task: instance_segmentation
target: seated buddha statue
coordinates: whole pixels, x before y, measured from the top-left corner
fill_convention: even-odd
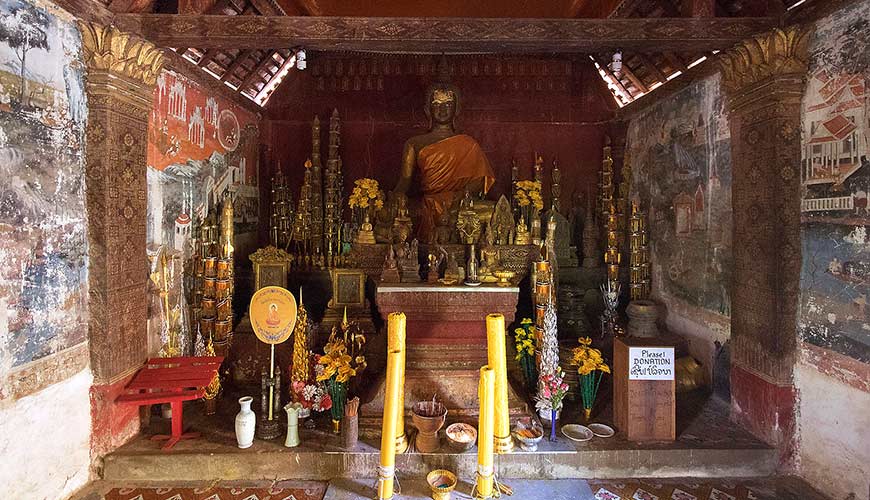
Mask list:
[[[419,179],[420,205],[420,219],[416,238],[423,242],[434,242],[436,228],[444,213],[453,203],[455,198],[461,198],[466,191],[477,194],[486,194],[495,182],[494,172],[480,145],[470,135],[456,133],[454,122],[459,110],[459,91],[448,83],[435,83],[427,89],[425,112],[430,121],[429,132],[409,138],[405,145],[402,159],[401,176],[392,194],[407,195],[411,189],[411,183],[415,176]]]

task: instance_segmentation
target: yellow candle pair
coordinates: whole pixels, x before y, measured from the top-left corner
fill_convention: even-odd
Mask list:
[[[398,396],[398,413],[396,425],[396,453],[403,453],[408,450],[409,444],[405,433],[404,418],[404,392],[405,370],[406,334],[406,326],[404,314],[399,318],[393,318],[391,314],[388,320],[388,352],[395,351],[401,351],[401,360],[399,370],[400,390]]]
[[[510,434],[510,420],[508,402],[508,386],[506,360],[505,320],[502,314],[491,314],[486,317],[488,350],[488,366],[494,370],[494,438],[495,452],[499,454],[509,453],[513,446]]]
[[[494,472],[493,462],[494,446],[495,371],[487,365],[480,368],[479,397],[480,401],[478,439],[478,463],[475,498],[491,498],[493,494]]]
[[[384,413],[380,454],[380,463],[378,469],[378,499],[384,500],[393,498],[394,490],[396,444],[399,418],[401,413],[403,385],[402,376],[404,361],[404,351],[394,350],[388,351],[387,364]],[[388,319],[388,339],[405,338],[406,319],[404,313],[391,313]]]

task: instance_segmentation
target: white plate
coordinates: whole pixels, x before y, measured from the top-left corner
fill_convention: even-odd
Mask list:
[[[614,429],[607,425],[599,423],[593,423],[588,425],[588,429],[597,437],[607,438],[612,437],[615,433]]]
[[[590,429],[582,425],[576,424],[567,424],[561,428],[563,435],[574,441],[583,442],[591,440],[594,435]]]

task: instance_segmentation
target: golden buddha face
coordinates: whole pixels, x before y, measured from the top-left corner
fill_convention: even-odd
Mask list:
[[[456,114],[457,106],[457,101],[455,91],[448,89],[436,89],[432,93],[432,97],[428,109],[430,116],[434,124],[452,124]]]

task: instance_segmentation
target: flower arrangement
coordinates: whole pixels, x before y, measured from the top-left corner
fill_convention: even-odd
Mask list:
[[[541,376],[539,383],[539,389],[536,405],[537,410],[550,411],[551,430],[550,441],[556,441],[556,426],[557,414],[562,408],[564,399],[568,390],[568,384],[563,381],[563,374],[561,368],[557,368],[554,373]]]
[[[294,399],[302,405],[304,409],[320,412],[330,410],[332,406],[332,402],[331,398],[322,382],[310,383],[299,381],[295,381],[291,383],[291,388],[295,397]]]
[[[536,212],[542,210],[543,206],[543,199],[541,195],[541,181],[524,180],[526,181],[516,181],[516,190],[515,197],[517,204],[521,207],[534,207]]]
[[[354,181],[354,187],[348,201],[348,206],[352,209],[358,208],[363,209],[367,209],[371,207],[378,209],[383,208],[384,203],[382,193],[379,188],[379,184],[377,180],[369,178],[362,178]]]
[[[577,367],[580,383],[580,389],[583,406],[586,419],[590,419],[592,410],[598,390],[603,374],[611,372],[610,368],[605,362],[600,350],[591,347],[591,339],[588,337],[578,339],[580,345],[572,350],[572,354],[570,364]],[[597,378],[595,372],[598,372]]]
[[[365,357],[361,353],[365,340],[356,323],[347,323],[346,314],[341,326],[335,326],[324,349],[325,354],[317,360],[316,375],[316,381],[325,383],[332,401],[331,413],[333,424],[333,431],[338,434],[341,419],[344,415],[344,408],[347,401],[347,391],[349,380],[367,367]]]
[[[532,392],[537,386],[538,379],[537,368],[535,358],[536,349],[535,328],[530,318],[524,318],[521,322],[520,327],[514,329],[515,336],[516,358],[522,367],[527,389]]]

